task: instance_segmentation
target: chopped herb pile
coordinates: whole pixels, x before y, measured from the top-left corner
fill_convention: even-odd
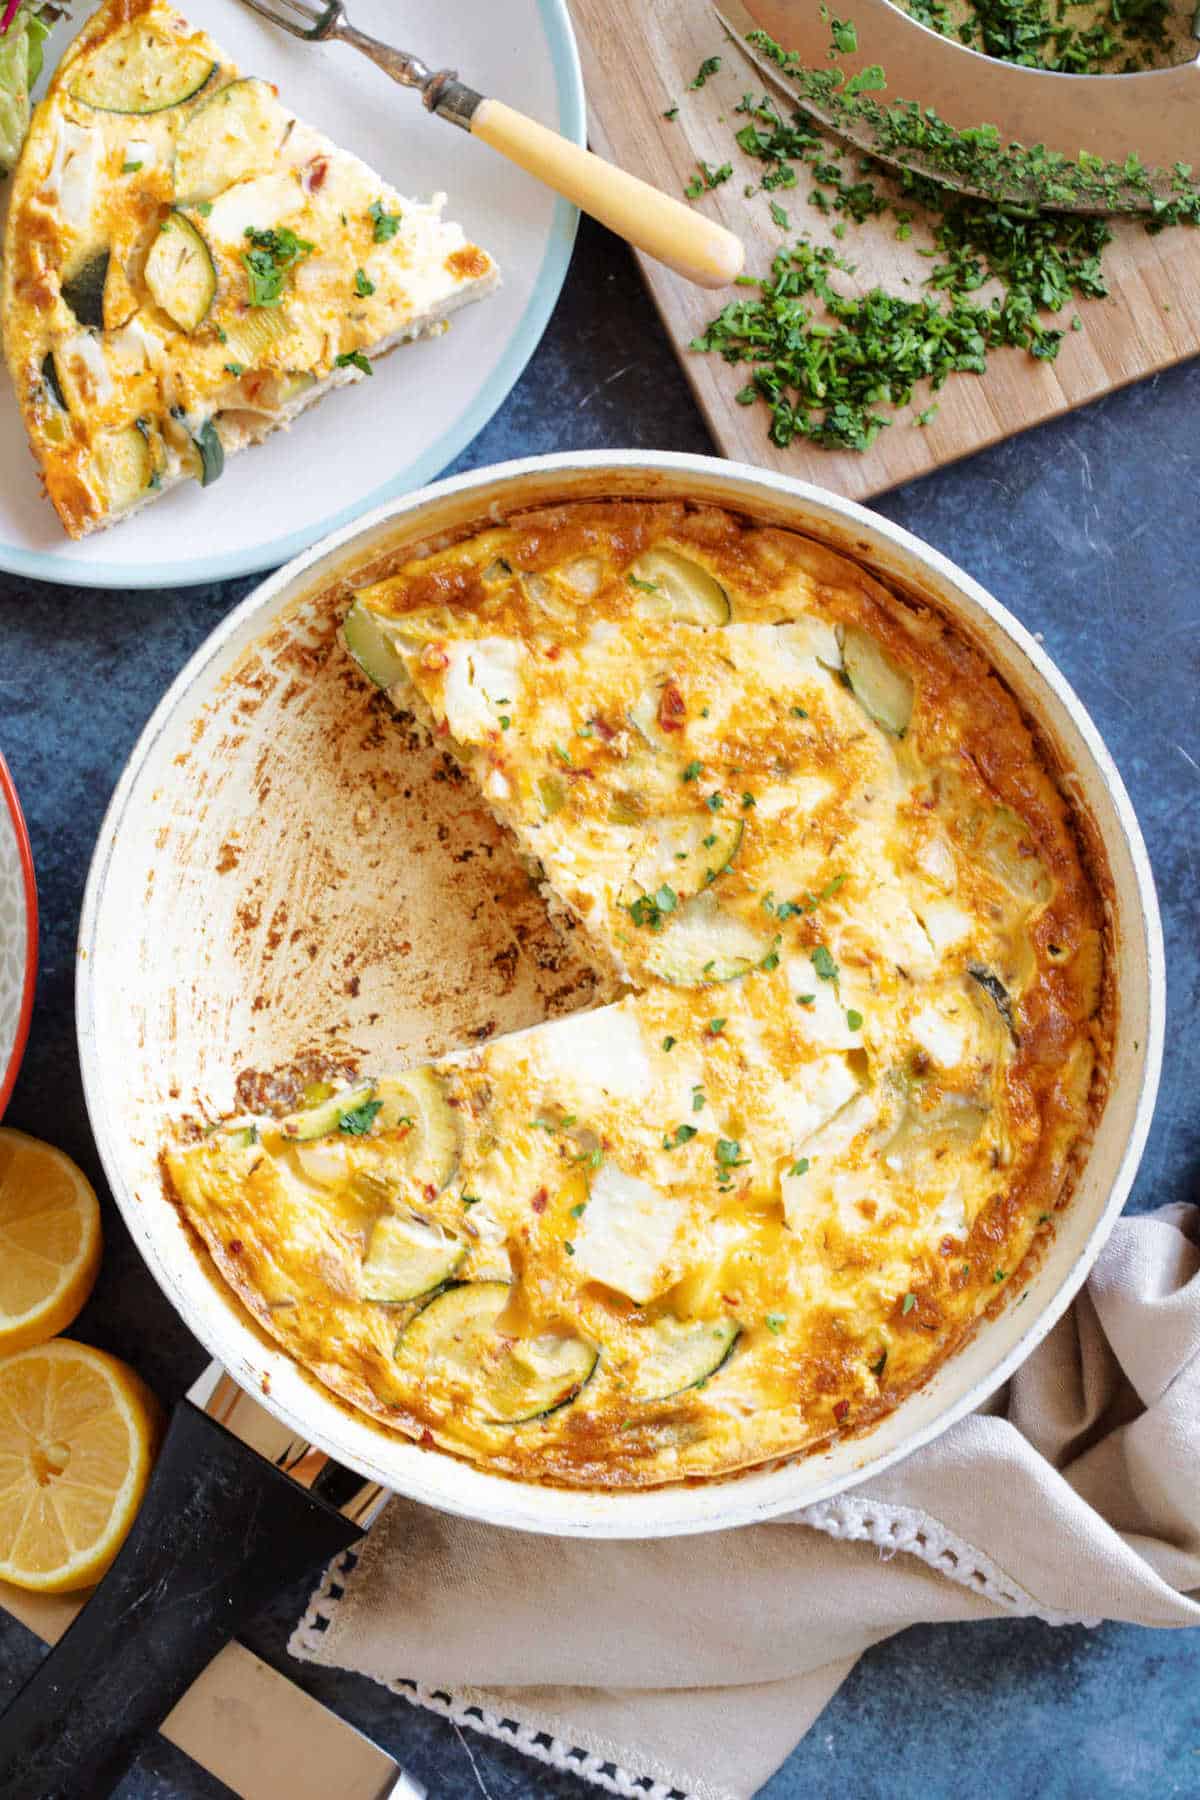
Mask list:
[[[854,288],[855,263],[804,234],[778,252],[766,276],[738,278],[746,293],[730,302],[690,347],[746,366],[748,378],[736,396],[742,404],[769,407],[771,440],[784,447],[799,438],[832,449],[866,450],[926,380],[936,391],[955,373],[983,374],[991,351],[1012,346],[1043,362],[1055,360],[1065,332],[1051,320],[1074,302],[1108,293],[1101,257],[1113,234],[1105,218],[1054,212],[960,193],[919,172],[887,168],[852,148],[833,146],[801,103],[787,117],[773,99],[747,93],[735,110],[744,120],[734,135],[739,150],[758,165],[758,186],[746,184],[746,195],[798,189],[797,197],[831,220],[834,238],[843,241],[849,227],[890,213],[901,242],[921,223],[930,236],[923,289]],[[1077,163],[1050,152],[1003,144],[992,126],[958,132],[927,108],[870,98],[884,83],[883,71],[872,65],[847,82],[842,68],[809,69],[762,31],[748,40],[796,84],[798,101],[866,123],[885,154],[915,154],[926,169],[970,177],[972,185],[991,190],[1015,181],[1067,202],[1083,196],[1107,204],[1155,190],[1136,156],[1118,168],[1082,153]],[[1167,0],[1108,0],[1107,11],[1086,26],[1069,24],[1067,0],[972,0],[962,20],[945,0],[905,0],[917,20],[999,58],[1052,70],[1089,74],[1138,67],[1166,41]],[[1200,224],[1200,188],[1181,162],[1145,222],[1150,232],[1178,223]],[[858,48],[853,22],[831,17],[831,58]],[[769,213],[781,231],[792,231],[794,215],[770,197]],[[935,404],[909,416],[922,427],[937,417]],[[705,191],[697,176],[688,194]]]

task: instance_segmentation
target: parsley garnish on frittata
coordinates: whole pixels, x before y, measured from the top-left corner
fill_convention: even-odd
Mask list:
[[[316,248],[313,243],[297,236],[290,228],[259,230],[247,226],[245,235],[252,247],[242,253],[242,260],[247,270],[250,307],[271,308],[280,305],[284,295],[287,274]]]

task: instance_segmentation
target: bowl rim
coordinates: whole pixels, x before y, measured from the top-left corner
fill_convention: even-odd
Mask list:
[[[88,875],[80,921],[75,1008],[85,1098],[105,1174],[140,1252],[167,1297],[205,1347],[235,1371],[231,1349],[249,1374],[268,1356],[232,1297],[205,1306],[182,1297],[146,1209],[127,1184],[103,1114],[92,978],[99,914],[124,815],[143,765],[182,700],[243,626],[261,613],[264,623],[311,587],[316,564],[348,561],[356,540],[409,520],[419,542],[419,515],[427,508],[478,489],[488,492],[479,515],[503,502],[503,488],[526,480],[583,473],[705,478],[729,485],[726,504],[752,512],[753,501],[736,493],[741,483],[835,519],[913,558],[929,575],[962,594],[993,622],[1067,711],[1116,815],[1135,877],[1146,968],[1146,1031],[1138,1095],[1104,1203],[1067,1273],[998,1360],[891,1448],[867,1454],[848,1471],[807,1482],[802,1496],[789,1491],[788,1473],[812,1464],[804,1457],[749,1468],[712,1481],[622,1492],[550,1487],[493,1474],[438,1450],[418,1450],[336,1402],[350,1446],[312,1428],[310,1395],[333,1401],[312,1385],[301,1385],[295,1400],[274,1380],[260,1402],[289,1427],[381,1484],[443,1511],[538,1534],[635,1539],[703,1533],[765,1521],[822,1502],[882,1473],[932,1441],[998,1391],[1061,1318],[1087,1278],[1129,1195],[1149,1133],[1160,1076],[1165,1029],[1166,991],[1162,927],[1149,859],[1129,795],[1099,732],[1063,674],[1025,626],[957,564],[901,526],[827,489],[750,464],[682,452],[604,450],[556,453],[493,464],[441,480],[365,515],[311,547],[255,587],[216,627],[171,682],[131,752],[106,813]]]
[[[0,798],[9,814],[15,839],[25,904],[25,963],[21,997],[16,1030],[7,1064],[0,1073],[0,1120],[4,1115],[16,1082],[27,1043],[31,1024],[38,963],[39,919],[36,879],[30,838],[14,780],[4,756],[0,752]]]

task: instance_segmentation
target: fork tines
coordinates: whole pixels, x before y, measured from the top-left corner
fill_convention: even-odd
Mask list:
[[[316,40],[330,35],[344,11],[341,0],[330,0],[329,4],[310,4],[310,0],[242,0],[244,4],[272,23],[298,37],[309,40]]]

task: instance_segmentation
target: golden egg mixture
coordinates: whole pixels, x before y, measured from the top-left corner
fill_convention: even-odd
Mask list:
[[[593,502],[531,512],[415,561],[358,594],[343,633],[362,670],[447,745],[517,842],[551,903],[582,922],[623,999],[404,1071],[379,1070],[282,1118],[244,1115],[167,1154],[175,1195],[223,1274],[260,1323],[322,1382],[386,1425],[515,1477],[614,1489],[712,1475],[823,1444],[888,1412],[1021,1283],[1069,1190],[1105,1090],[1110,1020],[1102,895],[1051,760],[989,664],[934,610],[892,593],[844,558],[797,534],[684,503]]]

